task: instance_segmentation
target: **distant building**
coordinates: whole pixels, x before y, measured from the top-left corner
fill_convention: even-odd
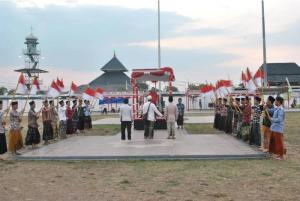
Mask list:
[[[120,92],[131,91],[130,77],[125,74],[125,72],[128,72],[127,68],[122,64],[116,56],[115,52],[113,57],[108,63],[104,65],[101,69],[104,73],[92,81],[87,85],[84,85],[80,86],[79,91],[81,91],[88,86],[89,86],[95,89],[96,87],[100,87],[106,91],[107,92]]]
[[[268,82],[270,86],[275,86],[280,87],[287,86],[287,82],[286,79],[287,77],[291,85],[292,86],[300,86],[300,67],[295,63],[268,63],[267,66],[267,76]]]

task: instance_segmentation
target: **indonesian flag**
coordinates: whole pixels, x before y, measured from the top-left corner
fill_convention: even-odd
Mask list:
[[[231,81],[229,80],[219,80],[216,85],[217,91],[220,97],[224,98],[225,97],[232,92],[232,88],[233,86]]]
[[[40,90],[39,81],[38,83],[38,79],[36,76],[33,80],[30,92],[30,95],[36,95]]]
[[[21,74],[18,81],[16,92],[16,94],[22,94],[22,95],[26,94],[28,90],[25,83],[25,78],[22,72]]]
[[[54,98],[59,96],[60,94],[60,90],[55,81],[53,81],[47,94],[48,97],[50,97]]]
[[[263,85],[264,73],[262,69],[260,67],[254,76],[254,81],[257,87],[262,87]]]
[[[97,87],[95,91],[95,94],[96,98],[101,99],[99,100],[103,100],[104,99],[104,95],[103,94],[104,90],[102,88],[98,87]]]
[[[241,79],[244,86],[244,88],[248,88],[247,82],[247,78],[246,74],[242,71]]]
[[[70,91],[70,95],[74,95],[77,91],[78,87],[77,86],[73,81],[71,84]]]
[[[214,87],[211,85],[207,85],[203,86],[200,90],[201,94],[203,94],[204,97],[209,99],[214,100],[215,98]]]
[[[96,95],[94,90],[92,88],[88,87],[84,92],[82,95],[82,99],[85,100],[91,100],[89,101],[94,100],[95,96]]]
[[[248,67],[246,72],[247,78],[247,86],[248,92],[253,93],[255,93],[257,89],[257,88],[253,80],[252,75]]]
[[[64,84],[62,78],[60,81],[57,77],[56,85],[58,86],[60,91],[62,92],[64,89]]]

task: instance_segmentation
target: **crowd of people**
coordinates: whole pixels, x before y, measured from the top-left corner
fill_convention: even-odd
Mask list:
[[[43,106],[38,112],[36,109],[36,105],[35,101],[30,101],[29,104],[30,108],[28,114],[28,127],[25,142],[25,146],[32,146],[33,150],[43,139],[44,145],[48,145],[50,141],[54,140],[67,138],[67,135],[84,133],[84,131],[92,128],[91,111],[92,107],[89,100],[78,99],[72,100],[72,107],[70,100],[60,100],[56,106],[53,100],[43,100]],[[21,123],[22,122],[24,110],[18,112],[18,101],[11,101],[11,107],[3,111],[3,103],[0,99],[0,154],[4,154],[8,151],[13,155],[20,155],[19,151],[23,146],[22,130],[24,129]],[[7,129],[6,117],[9,117],[8,143],[7,143],[5,134]],[[40,135],[38,119],[41,118],[43,126],[42,137]]]
[[[250,97],[246,96],[247,97],[240,97],[233,99],[231,96],[229,100],[225,98],[220,98],[216,101],[215,110],[214,128],[218,129],[228,134],[233,134],[239,139],[243,140],[251,145],[256,146],[263,151],[272,154],[277,159],[281,160],[286,152],[284,145],[284,135],[285,111],[283,107],[283,98],[279,96],[275,98],[273,96],[269,96],[266,102],[258,96],[254,98],[254,103],[252,106]]]

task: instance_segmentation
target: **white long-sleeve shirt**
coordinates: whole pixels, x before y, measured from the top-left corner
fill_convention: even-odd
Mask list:
[[[65,106],[63,107],[59,107],[58,110],[58,116],[60,121],[66,121],[67,120],[66,115],[66,107]]]
[[[132,121],[133,119],[132,113],[132,109],[131,106],[130,106],[128,104],[120,106],[120,115],[121,121]]]
[[[150,102],[148,102],[144,104],[143,109],[143,114],[147,113],[147,110],[148,112],[148,115],[147,120],[150,121],[155,121],[155,114],[161,117],[163,116],[158,110],[154,104]],[[151,104],[150,107],[149,106],[149,104]],[[149,112],[148,110],[148,106],[149,108]]]

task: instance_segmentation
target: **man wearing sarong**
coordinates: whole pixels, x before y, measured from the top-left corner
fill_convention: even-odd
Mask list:
[[[57,109],[54,104],[54,102],[52,99],[50,102],[49,100],[50,108],[50,113],[51,123],[53,131],[53,139],[57,139],[58,137],[58,124],[57,126],[58,118]]]
[[[79,99],[78,110],[77,108],[78,112],[78,123],[77,127],[80,133],[84,133],[85,116],[84,114],[85,106],[84,108],[82,99]]]
[[[181,126],[181,129],[183,129],[184,120],[185,106],[182,102],[182,99],[180,98],[179,97],[177,106],[178,114],[177,122],[178,130]]]
[[[216,99],[215,112],[214,127],[215,129],[219,129],[220,127],[221,111],[221,103],[222,99],[220,97],[217,101]]]
[[[227,105],[227,99],[225,98],[223,98],[223,103],[221,107],[221,118],[220,122],[221,121],[220,125],[220,129],[218,130],[223,131],[225,132],[226,128],[224,127],[226,127],[227,111],[228,109],[226,103]]]
[[[3,108],[3,103],[1,99],[0,101],[0,155],[5,154],[7,151],[7,144],[5,132],[6,131],[5,127],[5,123],[4,118],[7,112],[8,112],[8,108],[7,110],[2,110]],[[0,160],[3,160],[1,157]]]
[[[273,116],[271,119],[271,135],[269,149],[269,153],[275,155],[275,159],[281,160],[283,159],[283,155],[287,153],[286,152],[284,145],[284,134],[283,134],[285,122],[285,111],[283,107],[283,103],[284,99],[281,97],[277,97],[275,101],[276,108],[272,110],[274,111]]]
[[[68,99],[66,102],[66,119],[67,117],[66,124],[66,134],[71,134],[75,133],[73,131],[73,119],[72,121],[73,113],[73,109],[71,107],[70,102]]]
[[[243,114],[242,115],[242,121],[241,132],[241,136],[240,136],[245,142],[249,140],[250,129],[251,117],[251,110],[252,112],[251,103],[249,97],[246,97],[244,103],[244,105],[242,107]]]
[[[73,104],[72,108],[73,112],[72,118],[73,126],[73,132],[76,133],[78,132],[78,128],[77,130],[78,124],[78,117],[79,119],[78,115],[77,100],[73,100]]]
[[[85,102],[84,114],[85,118],[84,123],[84,128],[88,130],[91,129],[92,129],[92,125],[91,112],[92,107],[89,100],[85,100],[84,102]]]
[[[21,130],[24,128],[20,125],[22,118],[21,120],[22,113],[25,111],[19,112],[17,111],[18,107],[18,102],[16,101],[11,102],[12,110],[10,113],[10,122],[9,139],[8,150],[14,155],[20,155],[19,151],[18,153],[17,151],[21,149],[23,146],[23,139],[21,134]]]
[[[271,132],[270,128],[271,126],[271,119],[273,115],[274,105],[275,99],[273,96],[269,96],[266,103],[264,107],[264,114],[262,126],[263,136],[263,150],[264,152],[268,152],[269,151],[269,147]]]
[[[51,110],[49,106],[48,100],[46,100],[42,103],[44,104],[42,111],[43,129],[43,135],[44,145],[48,145],[49,144],[49,140],[52,140],[53,138],[53,129],[51,119]]]
[[[240,98],[236,98],[234,103],[233,103],[234,105],[233,110],[234,108],[233,117],[233,133],[235,134],[239,133],[237,132],[238,130],[238,124],[240,117],[240,113],[239,109],[240,105]]]
[[[232,134],[233,128],[233,124],[232,126],[233,120],[233,115],[234,111],[233,100],[231,96],[230,99],[228,106],[227,104],[227,116],[226,120],[225,133],[230,134]]]
[[[36,106],[34,101],[32,101],[28,104],[30,105],[30,109],[28,113],[28,128],[27,135],[25,140],[25,144],[28,146],[31,145],[33,150],[36,146],[36,145],[40,143],[40,134],[38,128],[39,127],[37,121],[37,120],[39,117],[39,113],[36,112],[35,109]]]
[[[66,108],[63,100],[62,99],[59,103],[59,105],[60,105],[58,109],[59,125],[59,134],[61,139],[65,139],[66,137],[67,121],[66,112]]]
[[[260,119],[263,108],[263,106],[259,104],[261,103],[261,97],[255,97],[254,100],[254,105],[252,108],[252,119],[250,132],[250,136],[249,143],[250,145],[254,145],[260,148],[261,146],[261,133],[260,128],[261,130],[260,123]]]

